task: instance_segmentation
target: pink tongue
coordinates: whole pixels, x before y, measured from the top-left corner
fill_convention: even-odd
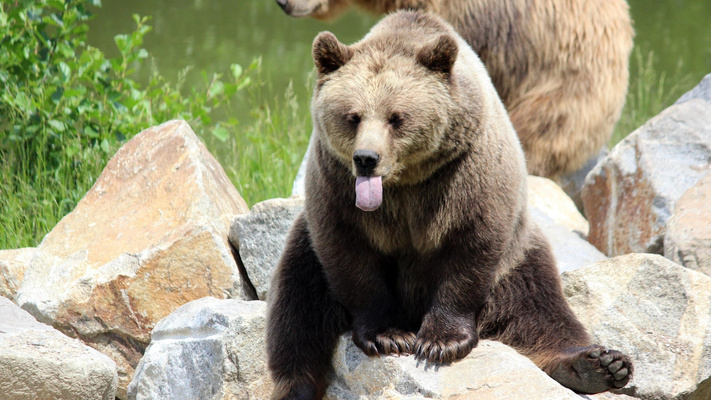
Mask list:
[[[359,176],[356,180],[356,206],[365,211],[374,211],[382,204],[382,176],[364,177]]]

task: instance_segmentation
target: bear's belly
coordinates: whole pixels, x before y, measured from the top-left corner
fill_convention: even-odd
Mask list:
[[[421,226],[413,222],[408,218],[404,216],[400,216],[400,218],[367,218],[361,221],[361,226],[362,234],[366,236],[374,248],[384,254],[391,256],[406,253],[410,253],[427,254],[436,251],[441,245],[445,237],[447,232],[440,227],[435,227]]]

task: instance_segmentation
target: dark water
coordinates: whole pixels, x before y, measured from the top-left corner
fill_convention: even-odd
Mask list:
[[[295,91],[307,101],[306,80],[313,67],[311,56],[311,43],[319,31],[328,30],[334,32],[344,43],[354,42],[367,32],[378,19],[354,12],[346,15],[336,23],[326,23],[308,19],[296,19],[286,16],[273,0],[239,0],[235,1],[207,0],[129,0],[125,1],[103,0],[103,7],[95,11],[96,16],[91,23],[89,41],[110,56],[119,56],[113,40],[115,34],[130,32],[136,27],[131,14],[153,17],[149,23],[154,29],[145,37],[144,46],[154,58],[160,73],[172,80],[177,79],[178,72],[187,66],[195,66],[188,76],[188,81],[198,82],[202,80],[199,71],[228,73],[230,64],[236,63],[246,67],[256,57],[262,57],[262,71],[261,80],[268,83],[265,96],[282,96],[289,82],[293,81]],[[142,76],[147,76],[150,71],[138,71]]]
[[[354,10],[331,24],[308,19],[294,19],[285,15],[273,0],[240,0],[234,1],[212,0],[104,0],[103,7],[97,10],[97,16],[91,23],[90,42],[112,56],[119,55],[113,40],[113,35],[131,32],[135,26],[131,16],[135,14],[152,16],[153,31],[146,36],[145,46],[155,59],[159,71],[169,79],[176,79],[179,71],[190,65],[196,67],[188,76],[188,82],[195,82],[201,79],[198,71],[227,73],[230,64],[237,63],[246,66],[256,57],[262,56],[262,80],[269,83],[266,89],[267,95],[280,96],[291,80],[297,93],[306,101],[306,80],[312,65],[310,50],[312,40],[319,31],[329,30],[335,33],[343,43],[351,43],[363,36],[377,19]],[[676,97],[692,87],[706,74],[711,72],[711,0],[629,0],[636,31],[635,47],[644,61],[651,58],[653,68],[658,77],[664,75],[664,84],[667,97]],[[633,81],[637,72],[637,58],[633,56],[631,70]],[[139,71],[146,77],[149,71]]]

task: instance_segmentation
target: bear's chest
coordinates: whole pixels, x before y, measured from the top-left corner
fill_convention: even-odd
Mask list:
[[[447,233],[442,229],[443,225],[438,223],[438,214],[424,209],[421,204],[414,203],[404,196],[400,201],[391,201],[384,203],[381,209],[368,213],[362,212],[359,219],[359,223],[362,233],[377,250],[387,255],[406,254],[427,254],[439,249]]]

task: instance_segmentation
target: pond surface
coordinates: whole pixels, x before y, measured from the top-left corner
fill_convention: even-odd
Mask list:
[[[351,43],[361,38],[378,19],[353,10],[336,21],[329,23],[308,19],[296,19],[286,16],[273,0],[238,0],[234,1],[202,0],[104,0],[103,7],[97,10],[89,34],[89,42],[111,56],[119,55],[113,40],[114,35],[131,32],[135,27],[131,14],[152,16],[153,31],[146,36],[144,46],[155,59],[159,71],[170,80],[175,81],[179,71],[190,65],[196,67],[188,76],[188,84],[202,80],[198,71],[228,73],[230,64],[236,63],[246,66],[256,57],[262,57],[262,80],[268,83],[265,96],[282,96],[291,80],[301,102],[308,102],[307,78],[313,67],[311,56],[311,43],[316,34],[323,30],[331,30],[343,43]],[[636,29],[635,52],[631,60],[631,83],[638,79],[640,59],[643,65],[651,60],[655,75],[653,84],[658,84],[662,75],[666,102],[670,103],[693,86],[711,69],[711,0],[628,0]],[[148,76],[149,71],[138,71],[143,76]]]

